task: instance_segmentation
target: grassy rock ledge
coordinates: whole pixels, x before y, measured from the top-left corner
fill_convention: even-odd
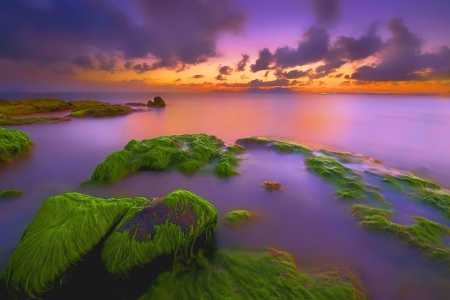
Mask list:
[[[5,162],[11,161],[15,157],[21,154],[29,151],[33,144],[30,139],[28,135],[24,132],[19,130],[7,129],[0,127],[0,163]]]
[[[192,135],[164,136],[140,141],[132,140],[126,145],[124,149],[113,153],[107,157],[105,161],[99,164],[94,171],[90,180],[84,182],[82,185],[90,183],[112,183],[130,174],[143,170],[154,170],[159,171],[169,169],[177,169],[187,174],[192,174],[200,168],[212,163],[214,173],[220,177],[229,177],[239,173],[235,168],[239,163],[239,159],[235,156],[246,149],[234,146],[226,146],[224,142],[214,136],[209,136],[205,134],[194,134]]]

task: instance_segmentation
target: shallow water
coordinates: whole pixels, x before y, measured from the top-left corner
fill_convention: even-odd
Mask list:
[[[450,133],[450,101],[446,98],[393,96],[303,95],[211,94],[160,94],[169,105],[163,109],[151,109],[126,116],[97,119],[75,119],[67,123],[8,126],[27,132],[36,145],[31,152],[10,164],[0,166],[0,189],[22,189],[26,194],[18,199],[0,201],[0,272],[6,268],[7,261],[17,244],[21,234],[44,200],[49,196],[69,191],[78,191],[102,197],[162,196],[176,189],[188,189],[213,203],[222,217],[227,211],[240,208],[254,210],[261,214],[255,221],[239,230],[233,230],[219,224],[217,238],[218,247],[243,247],[247,248],[274,247],[293,253],[300,269],[328,263],[348,266],[360,276],[372,299],[450,299],[450,273],[437,263],[431,262],[416,250],[394,239],[359,228],[349,212],[349,206],[355,202],[334,198],[332,185],[325,182],[307,170],[300,155],[278,153],[251,148],[240,167],[242,175],[227,179],[201,175],[186,176],[179,172],[142,172],[134,174],[111,186],[77,188],[78,184],[89,178],[98,163],[102,162],[111,152],[121,149],[131,138],[142,139],[165,135],[203,132],[214,135],[232,144],[236,139],[254,135],[279,137],[322,148],[363,153],[382,160],[386,165],[412,171],[436,181],[444,187],[450,188]],[[387,189],[382,193],[395,207],[394,221],[411,225],[413,215],[420,215],[449,226],[450,222],[427,206],[414,203],[398,192]],[[66,100],[100,100],[112,103],[144,102],[157,94],[87,93],[59,94],[0,95],[0,98],[13,99],[41,97],[54,97]],[[264,180],[281,182],[285,190],[281,192],[266,192],[261,185]],[[50,115],[64,116],[67,111]]]

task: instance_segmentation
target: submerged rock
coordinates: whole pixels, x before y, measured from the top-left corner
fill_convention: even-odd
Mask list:
[[[264,181],[262,185],[266,190],[273,191],[278,190],[276,191],[281,191],[282,189],[281,183],[269,181]]]
[[[247,251],[227,250],[219,251],[210,258],[200,255],[194,262],[187,266],[181,265],[176,265],[174,270],[161,274],[152,284],[145,295],[141,296],[139,300],[166,299],[180,300],[201,299],[319,299],[366,299],[360,284],[353,274],[346,270],[328,266],[327,268],[315,270],[309,274],[299,274],[293,258],[290,254],[274,249],[259,251]]]
[[[71,121],[71,118],[67,117],[41,117],[19,118],[13,118],[3,114],[0,114],[0,125],[21,125],[30,124],[49,123],[65,121]]]
[[[111,235],[106,239],[102,253],[102,258],[109,272],[115,274],[125,274],[134,268],[151,262],[156,258],[162,255],[168,255],[179,252],[189,253],[195,242],[201,237],[209,238],[215,230],[217,223],[218,213],[215,207],[207,201],[188,191],[178,190],[167,195],[161,200],[132,208],[121,220]]]
[[[147,106],[147,104],[140,102],[127,102],[126,105],[135,106]]]
[[[159,171],[171,168],[175,168],[187,174],[191,174],[200,168],[211,163],[215,166],[213,172],[220,177],[228,177],[239,173],[235,169],[239,162],[236,155],[238,148],[226,147],[224,142],[214,136],[209,136],[205,134],[194,134],[192,135],[166,136],[139,141],[133,139],[125,146],[124,150],[115,152],[108,156],[105,161],[97,166],[89,180],[81,184],[96,183],[111,183],[116,181],[129,174],[137,172],[141,170],[155,170]]]
[[[120,105],[106,105],[108,106],[103,106],[83,109],[81,110],[72,111],[71,115],[69,116],[76,117],[102,117],[122,115],[131,113],[133,110],[132,108]]]
[[[224,217],[224,224],[230,227],[237,227],[257,217],[257,213],[253,212],[254,211],[242,210],[235,210],[227,213]]]
[[[160,97],[158,96],[156,97],[154,97],[154,101],[148,100],[147,106],[152,107],[165,107],[166,105],[165,101]]]
[[[20,196],[24,194],[24,192],[19,190],[12,190],[2,191],[0,188],[0,198],[14,198]]]
[[[70,109],[70,105],[66,102],[60,99],[34,99],[12,100],[0,100],[0,114],[9,115],[14,115],[31,114],[58,111]]]
[[[28,135],[24,132],[19,130],[9,129],[5,129],[2,127],[0,127],[0,163],[10,161],[15,157],[20,154],[25,153],[29,151],[33,144],[30,139]]]
[[[287,141],[271,138],[263,137],[259,137],[253,136],[253,137],[238,139],[235,143],[246,146],[260,146],[262,145],[270,148],[282,153],[299,153],[307,155],[312,154],[312,149],[294,142]]]

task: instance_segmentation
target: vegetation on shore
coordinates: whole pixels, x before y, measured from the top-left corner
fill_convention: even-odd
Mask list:
[[[27,124],[46,123],[53,122],[70,121],[71,119],[72,118],[66,117],[41,117],[19,118],[13,118],[9,116],[1,114],[0,115],[0,125],[23,125]]]
[[[450,237],[450,228],[440,224],[421,217],[414,217],[415,222],[412,226],[401,225],[393,222],[388,219],[392,217],[393,212],[389,210],[375,208],[362,205],[353,205],[351,209],[354,216],[360,220],[360,225],[365,228],[394,236],[414,246],[422,251],[429,257],[450,263],[450,247],[445,242],[445,238]]]
[[[237,227],[257,217],[257,213],[252,211],[246,210],[235,210],[227,213],[225,215],[223,219],[224,220],[224,224],[230,227]]]
[[[129,174],[137,172],[141,170],[154,170],[159,171],[167,169],[177,169],[187,174],[192,174],[200,168],[211,163],[214,165],[213,172],[220,177],[228,177],[238,173],[235,169],[239,162],[235,155],[238,148],[226,147],[224,142],[214,136],[209,136],[205,134],[193,134],[191,135],[165,136],[140,141],[132,140],[125,146],[124,150],[117,151],[108,156],[105,161],[99,164],[94,171],[90,179],[82,184],[95,183],[111,183],[120,179]]]
[[[28,135],[24,132],[19,130],[9,129],[5,129],[2,127],[0,127],[0,163],[5,162],[11,161],[15,157],[21,154],[25,153],[29,151],[33,144],[30,139]]]
[[[219,251],[209,258],[200,254],[194,262],[187,266],[177,265],[173,270],[161,274],[152,284],[146,294],[139,298],[140,300],[163,299],[183,300],[194,299],[331,299],[366,299],[360,284],[351,273],[345,270],[330,267],[316,270],[308,274],[299,274],[292,256],[288,253],[273,249],[257,251],[249,251],[227,250]]]

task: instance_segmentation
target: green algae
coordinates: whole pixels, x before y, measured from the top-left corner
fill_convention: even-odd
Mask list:
[[[344,198],[360,200],[364,198],[364,194],[360,191],[358,190],[345,189],[335,192],[335,195],[339,198]]]
[[[75,117],[99,117],[114,116],[128,114],[132,112],[133,110],[132,108],[120,105],[107,105],[109,106],[91,107],[74,111],[71,112],[70,116]]]
[[[239,163],[234,151],[222,150],[224,142],[214,136],[209,136],[205,134],[195,134],[191,135],[165,136],[140,141],[132,140],[124,147],[124,150],[117,151],[108,156],[105,161],[99,164],[94,171],[90,179],[82,184],[95,183],[112,183],[124,177],[129,174],[137,172],[141,170],[154,170],[159,171],[167,169],[177,169],[187,174],[191,174],[197,171],[198,169],[211,163],[215,166],[213,170],[216,175],[220,177],[228,177],[239,173],[235,169]]]
[[[48,198],[42,205],[35,217],[26,229],[17,248],[11,257],[6,272],[6,281],[8,289],[16,298],[35,298],[42,294],[64,283],[62,279],[67,270],[82,260],[85,255],[93,249],[116,224],[130,208],[148,201],[144,198],[101,199],[77,193],[68,193]]]
[[[79,101],[75,101],[67,102],[70,107],[71,111],[74,112],[87,109],[96,108],[102,108],[111,106],[110,104],[103,102],[91,100],[81,100]]]
[[[14,198],[20,196],[24,194],[24,192],[19,190],[10,190],[4,191],[0,190],[0,198]]]
[[[28,135],[24,132],[19,130],[7,129],[0,127],[0,163],[5,162],[11,161],[15,156],[28,152],[33,144],[30,139]]]
[[[228,250],[219,251],[210,258],[199,255],[194,263],[187,267],[181,266],[171,271],[161,274],[153,283],[145,295],[141,296],[139,300],[164,299],[175,299],[179,300],[188,299],[366,299],[358,282],[353,275],[336,268],[329,268],[325,270],[318,270],[310,274],[299,274],[296,268],[294,260],[290,254],[273,249],[261,251],[250,251]]]
[[[431,181],[426,180],[413,175],[402,175],[396,176],[385,174],[383,177],[383,181],[391,185],[400,190],[409,189],[442,189],[439,185]]]
[[[417,197],[420,201],[425,203],[433,207],[443,213],[446,217],[450,218],[450,195],[445,193],[439,193],[436,191],[426,190],[428,191],[423,191],[417,195]]]
[[[67,117],[51,117],[53,116],[47,117],[42,117],[20,118],[13,118],[6,115],[0,114],[0,125],[20,125],[31,124],[44,123],[55,122],[66,121],[70,121],[71,119]]]
[[[442,260],[450,264],[450,247],[447,246],[444,239],[450,236],[450,228],[440,224],[421,217],[414,217],[415,222],[412,226],[401,225],[393,222],[388,219],[392,216],[392,212],[388,210],[374,208],[362,205],[354,205],[352,208],[353,215],[360,220],[360,225],[365,228],[372,230],[381,232],[398,238],[409,243],[422,251],[429,257]]]
[[[239,139],[235,142],[238,144],[249,145],[265,145],[279,152],[284,153],[299,153],[309,155],[313,152],[310,148],[293,142],[280,140],[278,139],[263,137],[258,137],[254,136],[252,137]]]
[[[26,99],[22,100],[0,100],[0,114],[8,115],[12,115],[31,114],[49,112],[65,110],[69,109],[70,105],[66,102],[60,99]]]
[[[133,268],[147,264],[162,255],[175,255],[181,251],[191,249],[195,242],[201,237],[206,236],[206,241],[212,234],[217,226],[218,213],[215,207],[204,199],[190,192],[182,190],[177,190],[167,195],[161,200],[143,205],[137,205],[130,209],[120,221],[111,235],[106,239],[102,253],[102,258],[108,271],[113,274],[126,274]]]
[[[224,217],[224,223],[228,226],[232,227],[236,227],[241,225],[253,219],[257,216],[257,213],[251,211],[245,210],[235,210],[227,213]]]

